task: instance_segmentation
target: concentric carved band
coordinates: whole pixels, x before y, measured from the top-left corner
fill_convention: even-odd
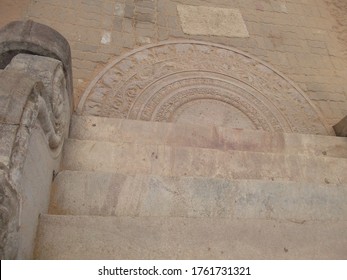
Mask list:
[[[327,126],[319,113],[300,89],[281,74],[268,65],[252,57],[237,50],[220,45],[193,41],[181,41],[179,42],[169,42],[144,47],[134,51],[114,61],[100,73],[87,89],[82,98],[78,107],[79,114],[109,117],[173,122],[179,118],[178,112],[183,110],[194,112],[197,100],[205,100],[207,108],[209,100],[213,102],[217,101],[233,110],[238,110],[245,119],[245,124],[252,123],[252,128],[274,131],[325,134],[332,134],[332,129]]]

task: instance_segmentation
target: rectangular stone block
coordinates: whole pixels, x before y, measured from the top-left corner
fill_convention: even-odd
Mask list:
[[[139,7],[143,7],[153,9],[155,9],[156,3],[156,1],[154,0],[135,0],[135,5]]]
[[[241,14],[239,10],[235,9],[217,8],[213,7],[195,6],[191,6],[178,4],[177,8],[179,16],[184,33],[192,35],[208,35],[232,37],[250,37],[246,26]]]
[[[171,217],[194,217],[198,218],[207,217],[243,219],[280,219],[300,222],[324,220],[347,220],[347,190],[346,186],[331,185],[328,187],[324,184],[288,182],[283,181],[277,182],[262,180],[229,180],[217,178],[200,177],[171,177],[152,175],[126,175],[118,173],[67,171],[63,171],[57,176],[53,185],[50,214],[104,216]]]
[[[332,222],[319,222],[315,221],[303,223],[288,221],[258,220],[257,219],[243,220],[200,218],[112,217],[64,216],[41,215],[41,222],[39,226],[35,259],[198,259],[335,259],[347,259],[347,240],[346,229],[347,225],[346,221]]]
[[[303,155],[336,157],[347,158],[347,139],[339,138],[331,136],[324,136],[301,134],[272,133],[258,130],[247,130],[231,128],[178,123],[168,123],[152,122],[124,119],[105,118],[90,116],[80,116],[74,115],[71,126],[70,137],[76,139],[115,142],[126,142],[169,145],[208,148],[223,150],[233,150],[276,153],[299,154]]]
[[[243,151],[223,151],[211,149],[175,146],[128,143],[116,143],[73,140],[69,139],[64,146],[64,168],[70,170],[117,172],[127,174],[152,174],[166,176],[182,176],[205,177],[232,179],[257,179],[285,181],[310,182],[332,184],[342,184],[347,181],[347,175],[345,171],[347,167],[347,159],[337,158],[283,154]]]

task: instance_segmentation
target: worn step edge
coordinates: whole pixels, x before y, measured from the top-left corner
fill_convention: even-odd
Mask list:
[[[307,222],[302,224],[287,221],[261,220],[248,219],[242,220],[207,218],[193,218],[143,217],[139,218],[125,217],[66,216],[41,215],[38,231],[35,255],[35,259],[347,259],[347,221],[329,222]]]
[[[71,124],[70,133],[70,137],[74,139],[113,142],[133,142],[140,143],[188,146],[224,150],[233,150],[263,152],[295,154],[299,153],[307,155],[313,155],[317,156],[347,158],[347,138],[328,136],[302,134],[274,133],[257,130],[248,130],[233,128],[176,123],[151,122],[135,120],[106,118],[91,116],[80,116],[74,115]]]
[[[65,215],[138,216],[201,217],[213,217],[259,219],[283,219],[303,223],[309,220],[347,220],[347,185],[343,186],[309,183],[279,182],[256,180],[228,180],[215,178],[171,177],[149,175],[128,175],[116,173],[97,172],[63,171],[55,179],[52,190],[51,201],[49,213]]]
[[[347,159],[307,156],[298,154],[294,155],[241,151],[222,151],[204,148],[144,144],[130,143],[116,143],[68,139],[65,144],[64,151],[63,169],[70,170],[77,170],[115,172],[127,174],[152,174],[166,176],[177,176],[210,177],[232,179],[254,179],[277,180],[300,181],[333,184],[342,184],[347,181]]]

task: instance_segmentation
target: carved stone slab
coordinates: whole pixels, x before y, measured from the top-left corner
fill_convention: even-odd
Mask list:
[[[328,127],[322,117],[302,91],[283,75],[265,63],[238,50],[220,45],[202,42],[190,41],[173,41],[147,46],[136,50],[110,63],[92,82],[83,95],[78,108],[79,114],[153,121],[184,122],[219,125],[251,129],[259,129],[268,131],[293,132],[312,134],[333,134],[332,128]]]

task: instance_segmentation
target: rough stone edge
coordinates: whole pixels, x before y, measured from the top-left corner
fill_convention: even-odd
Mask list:
[[[225,49],[230,51],[246,57],[255,61],[261,64],[272,71],[278,75],[286,81],[298,91],[309,104],[317,115],[317,116],[326,130],[328,135],[335,135],[333,128],[328,124],[323,115],[304,92],[290,79],[288,77],[272,66],[256,57],[238,49],[220,44],[213,43],[201,41],[191,40],[171,40],[158,43],[149,44],[124,54],[117,58],[110,61],[103,70],[96,75],[82,95],[76,109],[76,114],[82,115],[84,105],[92,89],[101,77],[116,64],[127,57],[144,50],[160,46],[175,44],[194,44],[211,46],[220,48]]]
[[[73,110],[73,86],[72,73],[71,50],[68,41],[57,31],[45,25],[29,20],[26,21],[15,21],[8,24],[0,29],[0,69],[4,69],[11,61],[14,56],[20,53],[26,53],[49,57],[56,59],[62,62],[66,80],[68,93],[69,93],[69,102],[71,114]]]

